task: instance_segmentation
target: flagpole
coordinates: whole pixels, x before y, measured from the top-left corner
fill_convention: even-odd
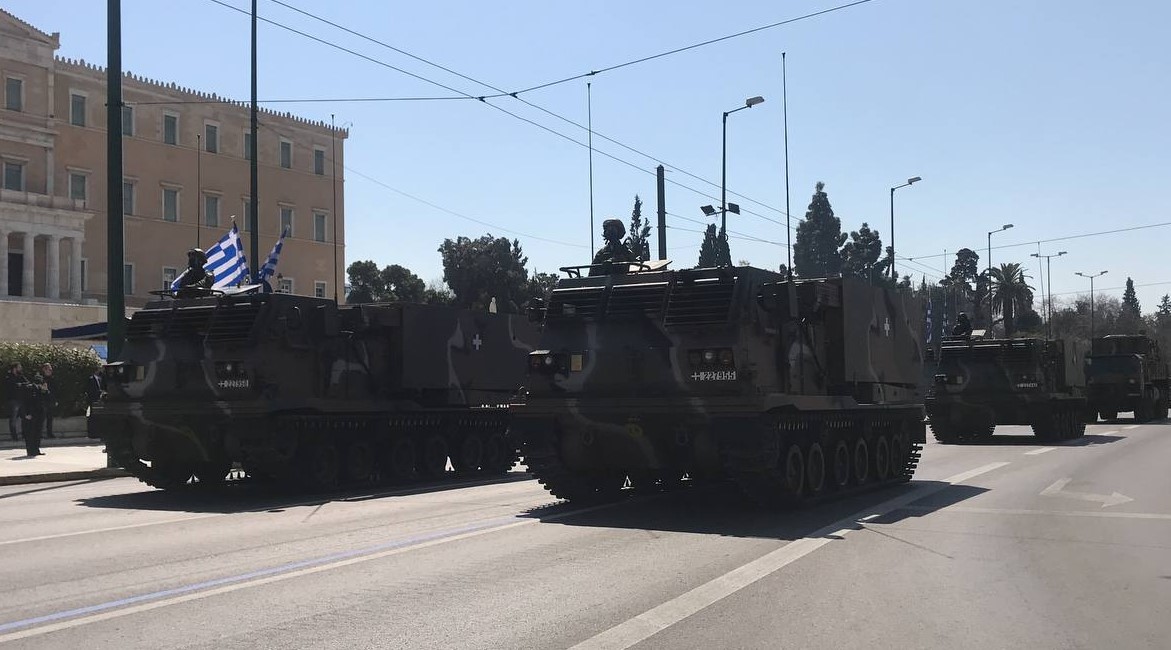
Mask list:
[[[331,180],[332,188],[332,226],[333,232],[332,236],[333,242],[334,292],[335,306],[339,301],[338,257],[337,236],[337,225],[338,221],[337,202],[337,137],[334,119],[334,114],[331,113],[332,161],[332,176]]]
[[[201,177],[201,134],[197,134],[197,180],[196,203],[195,219],[196,239],[196,248],[201,248],[201,226],[199,213],[200,209],[200,201],[202,188]]]

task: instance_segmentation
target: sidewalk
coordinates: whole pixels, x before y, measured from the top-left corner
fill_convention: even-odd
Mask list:
[[[4,431],[4,439],[0,447],[0,485],[8,485],[114,477],[127,475],[122,469],[106,467],[107,458],[104,452],[104,446],[100,441],[90,440],[83,435],[44,440],[41,449],[44,455],[31,458],[26,455],[22,441],[11,442]]]

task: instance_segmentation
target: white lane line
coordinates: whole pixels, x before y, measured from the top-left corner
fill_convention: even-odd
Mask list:
[[[1024,455],[1038,455],[1052,451],[1057,448],[1053,447],[1041,447],[1043,448],[1036,449],[1025,453]]]
[[[996,462],[947,478],[942,485],[921,485],[902,495],[829,525],[804,538],[799,539],[609,629],[574,646],[570,650],[623,650],[631,647],[809,554],[851,531],[859,529],[858,523],[892,511],[958,483],[1005,466],[1010,462]]]
[[[619,505],[623,502],[618,502],[568,511],[544,517],[517,521],[491,520],[467,527],[473,530],[451,534],[442,531],[426,534],[400,542],[393,542],[383,546],[386,550],[368,553],[361,551],[344,553],[347,557],[335,560],[308,560],[239,576],[232,576],[213,581],[224,585],[213,588],[197,585],[123,599],[67,612],[61,612],[23,621],[0,624],[0,629],[11,629],[56,620],[51,623],[0,635],[0,644],[90,624],[249,588],[322,572],[509,529],[565,518]],[[64,617],[82,614],[87,611],[98,612],[60,621]],[[167,595],[183,591],[188,592],[172,596]]]
[[[951,506],[945,509],[949,512],[1000,515],[1040,516],[1104,518],[1110,518],[1171,521],[1171,514],[1098,511],[1062,511],[1019,509],[1004,509],[963,506]],[[940,509],[923,506],[905,506],[903,510],[930,512],[938,511]]]
[[[1109,430],[1098,432],[1094,432],[1094,435],[1115,435],[1121,432],[1116,429],[1113,430]],[[1123,427],[1128,429],[1133,427]]]
[[[1131,425],[1123,427],[1121,427],[1125,430],[1128,430],[1138,428],[1142,425]]]
[[[231,513],[216,513],[212,514],[170,519],[103,528],[44,535],[4,541],[0,541],[0,546],[33,542],[70,537],[82,535],[126,530],[150,526],[198,520],[224,516]]]

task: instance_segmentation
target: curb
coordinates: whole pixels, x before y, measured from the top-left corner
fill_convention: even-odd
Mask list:
[[[100,469],[37,474],[0,477],[0,486],[83,480],[87,480],[131,476],[125,470],[118,468],[98,468]]]

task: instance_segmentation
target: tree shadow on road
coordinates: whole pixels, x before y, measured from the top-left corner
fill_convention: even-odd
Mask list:
[[[753,504],[730,483],[701,485],[668,493],[645,496],[632,496],[615,504],[577,513],[581,508],[565,503],[533,510],[524,515],[555,525],[641,530],[649,532],[678,532],[750,538],[793,540],[811,536],[832,537],[834,532],[864,526],[862,519],[876,514],[875,523],[893,523],[908,517],[920,517],[988,491],[983,488],[932,481],[913,481],[905,484],[789,510],[769,510]],[[913,511],[899,508],[912,503],[918,506]]]

